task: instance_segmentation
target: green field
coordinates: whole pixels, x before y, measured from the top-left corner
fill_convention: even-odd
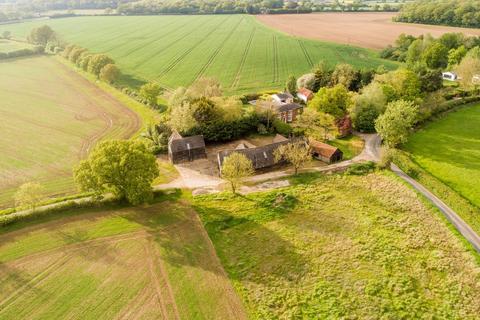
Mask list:
[[[467,106],[448,114],[443,118],[430,123],[410,137],[405,149],[413,155],[413,159],[424,169],[462,195],[480,209],[480,104]]]
[[[68,42],[82,46],[94,52],[108,53],[128,76],[123,80],[133,87],[146,80],[154,80],[168,88],[190,85],[195,79],[207,76],[218,78],[227,93],[245,92],[273,88],[282,88],[290,73],[298,76],[310,70],[312,66],[322,59],[333,65],[342,62],[347,62],[359,67],[377,68],[381,64],[393,69],[397,64],[378,58],[377,53],[364,49],[291,37],[268,28],[256,21],[255,17],[244,15],[212,15],[208,16],[165,16],[83,17],[32,22],[5,26],[0,26],[0,31],[8,30],[18,37],[25,37],[33,27],[43,24],[48,24]]]
[[[245,319],[243,307],[221,265],[197,215],[189,206],[177,200],[165,201],[156,204],[139,208],[106,207],[94,209],[74,209],[61,212],[40,221],[19,224],[0,230],[0,319],[211,319]]]
[[[420,201],[415,193],[389,174],[377,173],[362,177],[309,175],[291,180],[297,185],[275,191],[233,197],[229,193],[195,197],[195,206],[237,291],[241,295],[251,319],[476,319],[480,313],[480,275],[477,262],[460,241],[447,227],[441,215],[430,210]]]
[[[4,53],[8,53],[14,51],[27,48],[33,48],[33,46],[29,44],[22,42],[6,40],[7,39],[0,39],[0,52]]]
[[[142,121],[132,110],[73,71],[50,57],[41,56],[32,58],[8,59],[0,62],[0,116],[1,120],[0,131],[0,208],[13,205],[13,194],[21,183],[33,181],[42,184],[50,196],[58,196],[76,192],[72,177],[72,166],[85,156],[100,138],[127,138],[135,134],[141,127]]]

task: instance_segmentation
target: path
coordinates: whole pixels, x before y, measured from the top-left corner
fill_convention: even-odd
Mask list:
[[[391,170],[398,176],[408,183],[425,197],[439,209],[444,215],[451,224],[455,227],[457,231],[461,233],[466,240],[480,253],[480,236],[453,210],[441,200],[421,184],[409,176],[399,168],[399,167],[392,163]]]

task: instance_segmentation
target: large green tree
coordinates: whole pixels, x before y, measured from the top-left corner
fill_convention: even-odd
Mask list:
[[[338,119],[339,118],[344,117],[352,103],[352,98],[350,93],[343,85],[339,84],[332,88],[328,88],[324,87],[319,90],[316,94],[314,98],[309,102],[309,107],[315,108],[317,110],[331,115]]]
[[[57,36],[55,32],[49,26],[45,25],[42,26],[38,27],[37,27],[31,30],[31,31],[28,37],[27,37],[29,42],[45,46],[49,41],[53,41],[57,39]]]
[[[157,83],[151,82],[141,86],[139,92],[140,96],[147,101],[148,104],[152,106],[157,106],[158,102],[157,101],[159,96],[161,92],[161,87]]]
[[[408,138],[409,131],[416,121],[418,113],[418,107],[411,101],[398,100],[388,104],[385,113],[378,117],[378,118],[375,122],[375,128],[387,146],[391,148],[394,148],[399,145],[406,142]]]
[[[88,71],[98,77],[99,77],[101,71],[103,67],[109,64],[114,64],[114,61],[108,56],[104,54],[96,54],[91,57],[91,58],[88,64]]]
[[[102,142],[96,146],[87,159],[82,161],[74,170],[74,177],[76,182],[82,191],[93,192],[98,196],[111,192],[119,199],[125,199],[132,204],[138,204],[146,201],[150,199],[152,195],[152,183],[159,173],[155,156],[150,152],[145,144],[138,140],[111,140]]]

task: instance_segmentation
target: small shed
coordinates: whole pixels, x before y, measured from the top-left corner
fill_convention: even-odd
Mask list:
[[[442,72],[442,77],[444,80],[451,81],[456,81],[458,79],[458,75],[456,73],[447,71],[448,72]]]
[[[312,91],[306,88],[300,88],[297,93],[297,97],[305,103],[306,103],[312,99],[313,97],[314,96]]]
[[[174,132],[169,139],[168,148],[168,154],[170,161],[174,164],[185,162],[189,162],[207,157],[204,139],[202,135],[191,136],[187,137],[182,137],[178,132]]]
[[[343,152],[339,149],[333,146],[329,145],[325,143],[314,140],[309,140],[309,144],[312,151],[312,155],[319,160],[330,164],[336,162],[343,160]]]

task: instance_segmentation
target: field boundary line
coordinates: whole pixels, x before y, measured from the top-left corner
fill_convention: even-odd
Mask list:
[[[241,73],[244,67],[248,54],[250,50],[251,44],[253,40],[253,38],[256,32],[257,27],[254,27],[251,33],[246,46],[244,50],[240,64],[238,68],[233,82],[230,88],[232,89],[236,89],[240,80],[241,76]]]
[[[238,27],[244,19],[242,16],[241,18],[237,24],[232,29],[227,36],[209,58],[206,64],[204,64],[196,76],[194,82],[201,78],[206,71],[211,65],[217,56],[220,52],[225,46],[225,44],[231,37],[238,28]]]
[[[198,41],[192,46],[181,54],[179,57],[174,59],[166,68],[161,71],[160,79],[164,77],[167,74],[174,68],[189,54],[199,45],[207,39],[222,25],[228,20],[228,17],[223,20],[211,30],[202,38]]]
[[[302,40],[301,40],[297,38],[297,41],[307,61],[307,63],[311,66],[309,67],[313,67],[314,65],[313,61],[309,55],[307,50]]]

